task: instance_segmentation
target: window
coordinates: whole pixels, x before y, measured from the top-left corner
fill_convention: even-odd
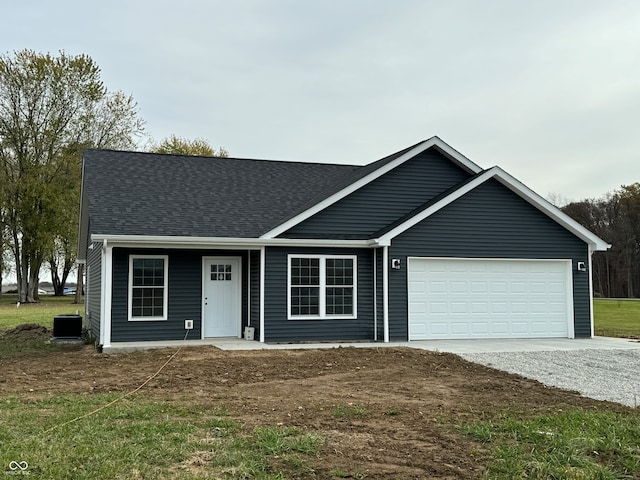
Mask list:
[[[210,277],[212,281],[232,281],[232,266],[229,264],[211,264],[211,275]]]
[[[140,256],[130,256],[129,263],[129,320],[167,320],[168,256]]]
[[[310,318],[356,318],[356,256],[289,255],[288,277],[289,293],[288,299],[289,307],[289,319]]]

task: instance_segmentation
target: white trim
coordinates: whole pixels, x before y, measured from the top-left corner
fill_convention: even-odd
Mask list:
[[[118,247],[143,248],[166,247],[178,249],[208,249],[217,248],[246,250],[251,249],[258,250],[264,246],[276,246],[323,247],[370,247],[374,245],[374,240],[343,240],[321,239],[272,239],[250,238],[215,237],[164,236],[126,235],[92,234],[91,241],[101,242],[105,240]]]
[[[373,251],[373,300],[374,322],[373,326],[374,328],[374,340],[376,343],[378,339],[377,324],[378,320],[377,301],[377,247]]]
[[[499,167],[493,167],[479,175],[468,183],[464,185],[447,196],[383,235],[376,240],[380,245],[390,245],[392,239],[414,226],[418,223],[437,212],[490,179],[494,178],[529,203],[587,243],[592,246],[593,250],[602,251],[607,249],[611,246],[540,196],[531,190]]]
[[[107,243],[105,239],[101,253],[101,274],[100,272],[101,286],[100,284],[101,290],[100,294],[101,296],[100,306],[99,321],[100,325],[99,342],[100,346],[105,344],[105,332],[106,326],[105,322],[106,316],[105,308],[106,306],[105,302],[106,294],[106,253]]]
[[[264,246],[260,248],[260,291],[259,293],[260,297],[259,301],[260,305],[259,307],[260,311],[259,326],[260,324],[260,342],[263,343],[265,342],[265,311],[264,298],[265,280],[266,250]]]
[[[168,318],[168,302],[169,290],[168,267],[169,259],[168,255],[153,255],[129,254],[128,265],[129,270],[128,281],[128,321],[133,322],[156,321],[166,321]],[[132,314],[133,307],[132,303],[133,283],[133,262],[138,259],[163,259],[163,273],[164,277],[163,294],[163,315],[147,317],[143,316],[139,317],[134,317]],[[135,288],[160,288],[158,287],[140,286]]]
[[[507,262],[511,261],[522,262],[556,262],[565,264],[566,278],[565,276],[566,284],[567,324],[567,338],[575,339],[575,317],[574,306],[573,283],[573,261],[570,259],[546,258],[510,258],[500,257],[496,258],[490,257],[441,257],[419,256],[407,256],[407,283],[410,281],[409,274],[410,269],[409,264],[412,260],[428,260],[451,261],[486,261]],[[407,315],[407,327],[409,332],[409,324],[410,320],[409,315]],[[407,286],[407,301],[409,301],[409,289]],[[409,342],[411,340],[408,334]],[[534,337],[525,337],[529,339]]]
[[[357,255],[325,254],[287,254],[287,320],[330,320],[357,319],[357,280],[358,274]],[[294,258],[307,258],[319,260],[319,315],[291,315],[291,260]],[[348,315],[343,314],[339,315],[331,315],[326,313],[326,291],[327,287],[326,280],[326,259],[351,259],[353,262],[353,284],[343,286],[353,288],[353,295],[352,314]]]
[[[280,235],[289,229],[340,200],[350,194],[397,167],[412,158],[432,147],[436,147],[452,160],[458,163],[469,170],[474,173],[479,173],[483,169],[447,144],[438,137],[436,136],[424,141],[402,155],[348,186],[308,209],[262,235],[261,238],[266,239],[272,239]]]
[[[383,250],[383,309],[384,307],[383,316],[383,324],[384,342],[387,343],[390,341],[389,336],[389,301],[388,264],[388,247],[384,245]]]
[[[104,314],[100,319],[105,323],[101,327],[101,336],[103,339],[102,343],[103,347],[109,347],[111,343],[112,308],[112,289],[113,263],[112,246],[108,245],[107,241],[105,240],[103,245],[104,249],[103,260],[104,270],[104,274],[102,278],[103,284],[103,290],[104,294],[101,300],[101,304],[103,308]]]
[[[247,307],[248,305],[247,314],[247,326],[251,326],[251,249],[247,253],[247,293],[246,291],[247,299]],[[241,299],[242,297],[242,292],[241,293]]]
[[[211,256],[202,256],[202,275],[201,280],[202,284],[201,305],[201,340],[213,337],[205,337],[205,305],[206,283],[210,271],[205,270],[205,266],[208,261],[212,261],[223,262],[227,260],[238,261],[238,274],[234,280],[237,292],[238,292],[238,305],[237,338],[242,338],[242,282],[242,268],[243,264],[241,256],[231,256],[227,255],[219,256],[213,255]]]

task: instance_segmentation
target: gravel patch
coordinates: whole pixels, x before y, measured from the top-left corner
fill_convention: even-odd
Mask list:
[[[569,390],[578,391],[581,395],[600,400],[606,400],[634,407],[640,406],[640,350],[575,350],[570,351],[503,352],[493,353],[474,353],[460,354],[464,359],[487,366],[537,380],[543,384]]]

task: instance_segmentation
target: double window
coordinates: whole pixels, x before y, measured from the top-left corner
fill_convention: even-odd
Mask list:
[[[288,318],[293,319],[332,318],[355,318],[357,313],[357,273],[356,256],[300,255],[288,255]]]
[[[129,320],[167,320],[168,280],[168,256],[161,256],[131,255],[129,259]]]

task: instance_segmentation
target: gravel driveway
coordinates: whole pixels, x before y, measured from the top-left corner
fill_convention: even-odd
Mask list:
[[[598,350],[586,349],[569,351],[502,352],[496,353],[463,353],[459,355],[470,361],[540,381],[543,384],[580,392],[584,396],[600,400],[606,400],[634,407],[640,406],[640,349],[628,350]]]

